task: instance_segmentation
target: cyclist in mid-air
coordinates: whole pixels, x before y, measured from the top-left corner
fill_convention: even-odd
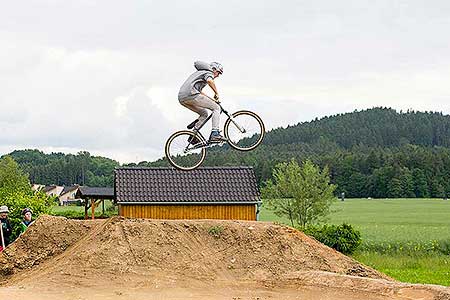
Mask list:
[[[212,110],[212,130],[209,138],[210,142],[218,142],[227,140],[222,136],[221,137],[219,129],[220,117],[220,107],[217,103],[219,100],[219,95],[214,80],[216,78],[223,73],[223,68],[221,64],[216,62],[208,63],[197,61],[194,64],[197,71],[190,75],[181,87],[178,96],[180,104],[193,111],[199,114],[199,118],[189,125],[188,127],[193,126],[194,130],[198,130],[204,123],[208,116],[208,110]],[[215,94],[213,99],[204,94],[202,91],[206,85],[209,85]],[[189,140],[193,145],[200,141],[195,137]]]

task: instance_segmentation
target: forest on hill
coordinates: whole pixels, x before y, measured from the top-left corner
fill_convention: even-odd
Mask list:
[[[204,166],[215,166],[240,165],[253,166],[260,184],[270,179],[273,167],[278,163],[292,159],[302,161],[309,159],[322,167],[328,166],[333,184],[337,184],[337,193],[345,192],[347,197],[401,198],[406,197],[444,197],[450,194],[450,116],[435,112],[399,111],[388,108],[374,108],[366,110],[330,116],[269,131],[262,145],[252,152],[239,152],[225,147],[216,147],[208,152]],[[32,182],[48,184],[71,184],[75,183],[93,186],[113,186],[113,169],[120,164],[108,158],[91,156],[88,152],[81,152],[76,155],[58,153],[46,154],[37,150],[21,150],[10,154],[30,176]],[[164,158],[153,162],[140,162],[139,166],[168,166]],[[137,164],[126,164],[132,166]]]

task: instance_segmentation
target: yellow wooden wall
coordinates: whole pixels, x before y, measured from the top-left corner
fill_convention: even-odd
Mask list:
[[[256,205],[127,205],[119,204],[119,215],[124,217],[135,218],[167,219],[216,219],[239,220],[256,220]]]

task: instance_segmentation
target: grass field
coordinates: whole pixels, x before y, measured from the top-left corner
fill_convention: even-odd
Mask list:
[[[399,280],[417,283],[430,283],[446,285],[450,285],[450,201],[445,201],[441,199],[349,199],[343,202],[337,200],[332,207],[332,211],[326,223],[335,224],[340,224],[344,222],[351,224],[361,232],[363,242],[358,252],[353,255],[356,259],[381,271]],[[261,221],[276,221],[289,224],[289,220],[277,216],[263,207],[260,217]]]
[[[81,219],[84,218],[84,206],[76,206],[73,205],[69,206],[56,206],[52,207],[51,215],[62,216],[72,218],[77,218]],[[105,216],[108,217],[112,215],[117,215],[117,207],[115,207],[110,200],[105,200]],[[102,204],[100,203],[95,210],[95,217],[102,217]],[[91,209],[88,209],[88,214],[90,218],[91,215]]]

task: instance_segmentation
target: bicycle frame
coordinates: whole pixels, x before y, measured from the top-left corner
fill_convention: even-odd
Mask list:
[[[221,147],[226,144],[225,149],[229,147],[239,151],[251,151],[261,144],[265,133],[265,128],[262,119],[254,112],[247,110],[240,110],[230,113],[224,109],[220,103],[218,103],[220,109],[218,109],[220,114],[224,113],[227,117],[224,123],[223,128],[224,138],[210,138],[206,139],[200,131],[209,120],[213,118],[212,114],[208,114],[202,122],[198,124],[198,119],[188,125],[186,130],[180,130],[172,134],[165,143],[165,154],[170,164],[176,168],[182,170],[193,170],[202,164],[206,156],[207,148],[212,147],[216,145]]]
[[[190,145],[192,145],[189,141],[188,144],[185,149],[184,152],[188,152],[189,150],[193,150],[205,147],[209,147],[213,145],[222,143],[224,142],[216,142],[212,143],[210,142],[201,134],[200,129],[212,118],[212,114],[210,114],[201,125],[197,130],[192,130],[197,134],[195,135],[200,135],[201,137],[205,142],[200,143],[195,145],[194,144],[192,148],[189,148]],[[236,126],[243,134],[247,131],[235,121],[231,114],[228,113],[218,101],[217,103],[221,109],[220,113],[224,113],[230,119],[232,123],[236,125]]]
[[[229,119],[231,119],[231,122],[233,122],[239,130],[243,133],[245,133],[246,132],[244,128],[242,128],[239,124],[235,122],[233,117],[224,109],[220,103],[217,103],[219,106],[221,110],[220,113],[222,113],[226,114]],[[210,114],[201,125],[198,129],[197,131],[198,131],[212,118],[212,114]]]

